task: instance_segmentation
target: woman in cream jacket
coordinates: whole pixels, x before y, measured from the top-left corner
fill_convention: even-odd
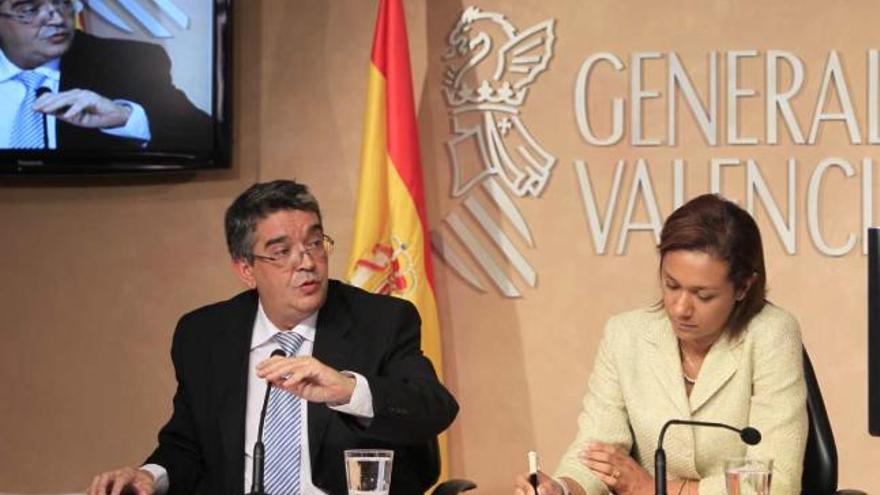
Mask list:
[[[552,478],[542,474],[538,494],[598,495],[611,492],[621,495],[654,495],[654,455],[661,426],[669,419],[690,419],[756,427],[764,437],[757,446],[746,446],[735,433],[723,429],[677,426],[668,430],[663,444],[667,457],[667,493],[674,495],[724,495],[724,458],[748,455],[773,459],[772,495],[799,495],[807,428],[807,418],[799,325],[792,315],[766,301],[766,279],[760,231],[751,216],[736,205],[715,195],[702,195],[679,208],[665,222],[659,247],[662,300],[657,306],[613,316],[605,327],[578,421],[579,431]],[[534,494],[524,475],[516,479],[517,494]]]

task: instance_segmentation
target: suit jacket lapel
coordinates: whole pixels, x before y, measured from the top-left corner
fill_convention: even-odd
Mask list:
[[[351,316],[345,301],[342,299],[335,281],[330,281],[327,298],[319,312],[312,355],[324,364],[339,371],[350,367],[353,344],[349,334],[352,324]],[[322,441],[322,437],[331,418],[332,412],[325,404],[309,403],[308,408],[308,427],[310,454],[314,471],[315,464]]]
[[[677,340],[668,319],[664,317],[656,320],[652,328],[644,334],[651,348],[649,365],[656,378],[660,383],[660,387],[678,412],[681,418],[687,419],[691,417],[691,409],[688,404],[688,399],[684,386]]]
[[[218,418],[220,425],[220,435],[227,466],[226,478],[234,491],[244,486],[244,442],[247,395],[247,378],[251,339],[257,308],[257,292],[251,291],[235,299],[234,307],[221,335],[215,340],[212,350],[211,361],[217,400],[220,407]]]
[[[736,371],[740,353],[743,334],[732,340],[725,333],[711,348],[701,367],[699,377],[691,392],[690,399],[691,412],[695,413],[723,386],[729,381]]]

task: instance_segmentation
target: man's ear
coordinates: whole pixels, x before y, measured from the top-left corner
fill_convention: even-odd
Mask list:
[[[738,302],[743,300],[746,296],[753,285],[757,278],[757,273],[752,273],[752,275],[746,280],[743,288],[739,289],[736,293],[736,301]]]
[[[238,277],[249,289],[256,289],[256,280],[253,273],[253,265],[243,258],[239,259],[233,259],[232,262],[233,270]]]

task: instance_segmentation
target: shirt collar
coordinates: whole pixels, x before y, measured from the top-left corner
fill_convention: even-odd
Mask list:
[[[261,302],[259,302],[258,309],[251,341],[251,350],[274,344],[273,338],[278,333],[285,331],[292,331],[297,333],[303,337],[307,341],[314,342],[315,337],[318,312],[314,312],[290,330],[283,330],[274,325],[268,317]]]
[[[5,82],[19,74],[23,70],[13,63],[0,48],[0,82]],[[60,59],[56,58],[47,62],[33,70],[45,76],[56,83],[60,81]]]

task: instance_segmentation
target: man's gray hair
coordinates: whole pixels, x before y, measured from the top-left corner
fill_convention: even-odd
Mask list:
[[[321,215],[318,202],[305,185],[289,180],[278,180],[265,183],[255,183],[234,200],[225,213],[225,231],[228,250],[233,260],[245,260],[251,264],[254,259],[253,254],[254,233],[258,222],[276,212],[286,210],[300,210],[315,213],[321,223]]]

